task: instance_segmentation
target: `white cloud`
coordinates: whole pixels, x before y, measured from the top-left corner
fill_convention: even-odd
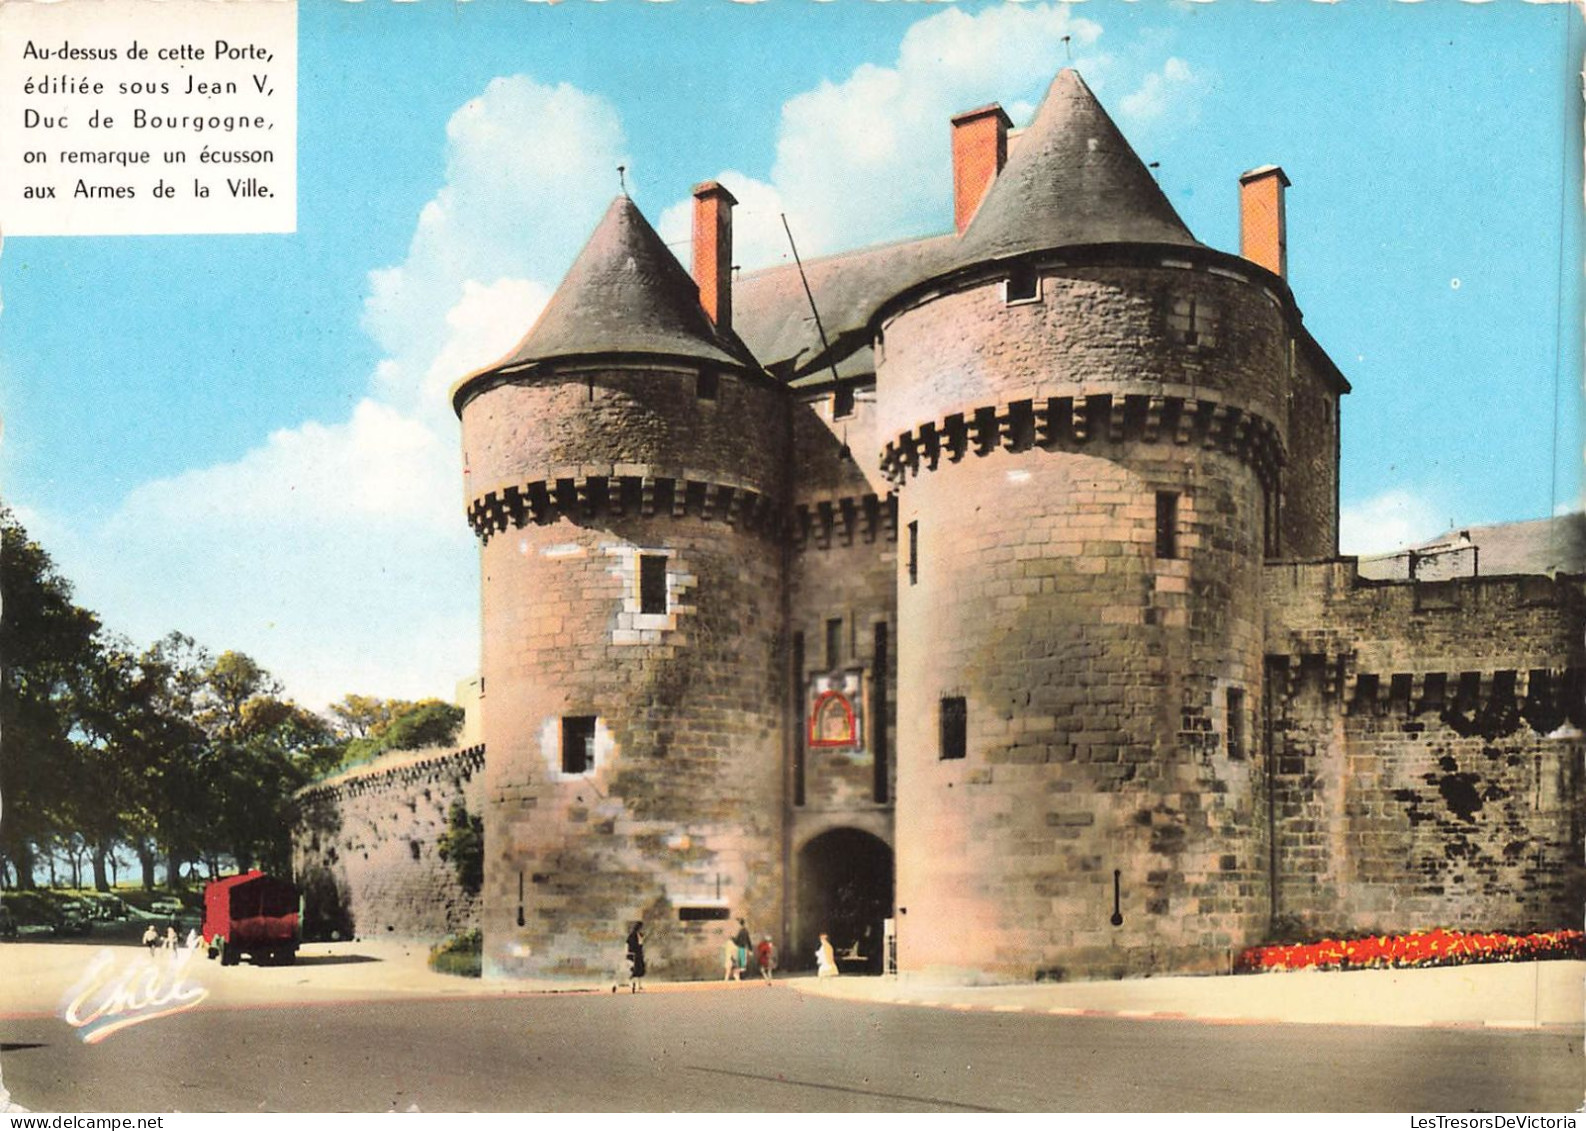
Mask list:
[[[526,279],[503,278],[487,285],[471,280],[464,281],[461,297],[446,315],[447,338],[428,366],[419,388],[421,406],[435,413],[452,413],[447,393],[460,377],[502,358],[516,345],[538,317],[553,293],[547,285]],[[388,384],[393,366],[382,368],[381,383]]]
[[[1175,56],[1138,78],[1146,50],[1130,47],[1128,62],[1098,50],[1102,27],[1060,4],[1003,4],[973,13],[953,7],[917,21],[905,34],[890,65],[863,64],[839,82],[825,82],[786,101],[769,182],[726,170],[717,176],[741,201],[735,213],[735,261],[748,269],[790,260],[779,213],[786,212],[803,256],[813,256],[947,229],[951,222],[950,119],[955,113],[1000,100],[1017,126],[1027,124],[1061,60],[1079,69],[1097,92],[1129,84],[1133,89],[1112,104],[1126,130],[1144,130],[1164,120],[1190,121],[1208,78]],[[685,199],[664,211],[660,228],[668,240],[687,239],[689,202]]]
[[[117,537],[131,527],[185,523],[262,524],[325,527],[351,520],[403,519],[429,526],[440,525],[455,492],[438,490],[437,475],[456,463],[455,450],[431,429],[387,405],[367,399],[360,402],[347,422],[330,426],[314,422],[272,433],[264,444],[235,462],[188,471],[174,477],[145,483],[131,491],[108,526]]]
[[[1179,125],[1190,123],[1198,116],[1199,99],[1207,84],[1203,76],[1178,57],[1172,57],[1158,70],[1145,75],[1137,89],[1119,101],[1119,116],[1141,126],[1155,122],[1170,113]]]
[[[1043,91],[1069,49],[1080,56],[1100,37],[1100,25],[1073,14],[1068,5],[1009,5],[987,8],[972,15],[957,8],[936,13],[910,26],[891,66],[861,65],[840,83],[826,82],[789,100],[783,107],[770,183],[727,172],[717,176],[744,202],[742,227],[735,212],[735,235],[742,234],[738,263],[750,268],[780,261],[788,256],[778,213],[786,211],[803,255],[815,255],[946,228],[951,221],[950,117],[999,97],[1012,109],[1028,113],[1029,99]],[[1107,71],[1108,60],[1092,54],[1086,75]],[[751,219],[750,198],[757,198],[763,211]],[[676,204],[664,216],[675,225]]]
[[[525,332],[620,187],[616,168],[627,163],[618,115],[607,101],[568,85],[546,86],[520,75],[491,80],[484,92],[455,111],[447,125],[446,183],[421,210],[403,263],[370,272],[363,324],[389,356],[380,376],[382,393],[416,411],[434,411],[432,365],[440,354],[467,348],[468,315],[458,310],[490,308],[503,352]],[[461,371],[438,382],[442,389],[465,370],[492,359],[475,349]],[[501,299],[521,298],[526,306],[515,314],[501,306]]]
[[[1409,491],[1396,489],[1357,503],[1343,505],[1340,514],[1340,551],[1347,555],[1367,555],[1391,553],[1430,540],[1447,530],[1452,523],[1430,501]]]
[[[308,422],[275,432],[238,459],[138,485],[103,526],[52,542],[64,572],[78,582],[80,601],[141,644],[179,628],[211,648],[246,650],[284,681],[290,694],[317,708],[351,691],[388,696],[451,696],[454,682],[478,667],[477,551],[464,520],[460,445],[446,390],[458,377],[503,355],[527,331],[618,187],[616,165],[624,163],[618,117],[606,102],[568,86],[546,86],[516,75],[498,79],[454,113],[447,126],[446,182],[420,211],[404,261],[370,273],[363,324],[385,354],[371,376],[369,393],[343,422]]]

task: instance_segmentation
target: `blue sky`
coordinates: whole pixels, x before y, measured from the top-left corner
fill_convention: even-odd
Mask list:
[[[807,256],[946,229],[951,221],[946,119],[958,110],[1000,100],[1021,126],[1057,69],[1071,62],[1088,80],[1202,242],[1237,251],[1237,174],[1270,162],[1288,170],[1290,278],[1309,327],[1355,385],[1344,411],[1345,550],[1368,553],[1466,524],[1533,518],[1578,503],[1580,484],[1580,19],[1568,5],[1220,0],[1216,3],[958,4],[725,0],[420,3],[304,1],[299,13],[299,231],[292,236],[10,239],[0,255],[0,490],[77,584],[79,599],[139,645],[179,628],[212,648],[248,650],[315,707],[351,691],[389,696],[443,695],[477,666],[477,558],[463,518],[457,431],[443,392],[460,373],[499,354],[524,332],[616,190],[620,163],[635,200],[669,240],[685,236],[689,186],[719,176],[738,194],[739,262],[749,267],[783,257],[778,212],[786,210]]]

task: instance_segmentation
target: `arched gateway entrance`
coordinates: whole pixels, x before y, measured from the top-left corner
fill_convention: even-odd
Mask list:
[[[785,965],[800,969],[811,968],[820,933],[827,933],[838,953],[842,971],[881,973],[883,921],[893,915],[894,875],[893,851],[884,841],[869,833],[853,828],[837,828],[814,837],[798,853],[798,893],[795,922],[796,952]]]

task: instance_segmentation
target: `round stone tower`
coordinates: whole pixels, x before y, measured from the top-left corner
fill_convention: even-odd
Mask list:
[[[483,608],[482,711],[486,756],[484,935],[487,973],[602,978],[624,969],[624,939],[634,921],[645,921],[650,974],[664,978],[714,974],[730,919],[780,930],[782,894],[783,692],[778,656],[783,564],[778,539],[789,429],[784,398],[730,330],[729,260],[718,254],[706,298],[625,195],[611,207],[535,326],[510,357],[459,382],[452,395],[463,426],[469,519],[481,543]],[[703,186],[701,213],[718,229],[704,241],[719,248],[729,229],[731,197],[717,186]]]
[[[1199,245],[1079,76],[1062,72],[962,235],[953,268],[891,300],[875,317],[883,462],[899,492],[897,895],[898,957],[903,970],[973,971],[999,979],[1056,978],[1212,968],[1267,927],[1270,802],[1255,747],[1262,699],[1261,563],[1275,533],[1288,415],[1292,304],[1283,280],[1256,265]]]

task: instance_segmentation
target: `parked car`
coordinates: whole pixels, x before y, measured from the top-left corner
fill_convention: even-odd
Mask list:
[[[92,911],[80,901],[64,901],[56,907],[51,932],[58,936],[88,935],[92,929]]]
[[[93,919],[100,921],[112,921],[129,918],[129,907],[121,898],[111,895],[99,895],[92,898],[91,903],[91,914]]]
[[[180,900],[173,897],[160,897],[151,902],[150,911],[158,915],[179,915],[184,911],[184,907]]]

